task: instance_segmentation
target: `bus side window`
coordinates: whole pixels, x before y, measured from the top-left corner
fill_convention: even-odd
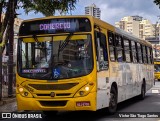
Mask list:
[[[151,64],[151,59],[150,55],[151,57],[150,49],[151,48],[147,47],[147,53],[148,57],[147,55],[148,60],[148,64]]]
[[[146,49],[145,45],[142,45],[143,58],[145,64],[146,62],[147,64],[147,58]]]
[[[130,43],[128,39],[124,38],[124,42],[125,56],[126,62],[131,62],[132,61],[131,56],[131,48]]]
[[[141,63],[142,63],[142,55],[141,46],[138,42],[137,44],[138,56],[138,62]]]
[[[153,51],[151,47],[150,49],[150,53],[151,57],[150,55],[151,63],[152,65],[153,63]]]
[[[135,41],[131,41],[132,53],[133,63],[137,63],[137,56],[136,45]]]
[[[123,62],[124,60],[123,46],[123,40],[121,36],[116,34],[115,37],[116,48],[117,60],[119,62]]]
[[[113,33],[109,31],[108,34],[108,41],[109,45],[110,59],[112,61],[116,61],[116,55],[115,57],[116,53],[115,51],[116,47],[115,49],[114,35]]]
[[[103,33],[99,32],[95,32],[96,37],[95,35],[96,41],[96,49],[98,64],[100,72],[101,70],[105,70],[108,69],[108,55],[107,50],[106,37]]]

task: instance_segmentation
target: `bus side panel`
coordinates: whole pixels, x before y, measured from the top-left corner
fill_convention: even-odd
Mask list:
[[[154,80],[154,66],[152,65],[147,65],[147,69],[146,78],[146,91],[148,91],[152,86],[153,88]]]
[[[108,83],[107,82],[109,78],[108,79],[109,72],[107,71],[101,71],[97,73],[97,110],[100,109],[107,107],[108,107],[109,103],[109,102],[110,92],[109,94],[110,90],[110,84]]]

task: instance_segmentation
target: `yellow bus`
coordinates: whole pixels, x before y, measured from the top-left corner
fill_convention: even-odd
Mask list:
[[[160,81],[160,60],[155,59],[154,61],[154,65],[155,69],[154,74],[156,80]]]
[[[147,90],[151,88],[154,82],[154,68],[152,52],[152,47],[150,43],[135,37],[103,21],[90,16],[52,16],[54,17],[49,17],[26,20],[21,24],[19,32],[17,56],[18,54],[17,63],[16,86],[17,86],[16,93],[18,108],[18,110],[40,110],[49,115],[55,114],[59,111],[71,111],[84,110],[95,111],[104,108],[110,113],[114,113],[116,111],[118,103],[138,95],[143,99]]]

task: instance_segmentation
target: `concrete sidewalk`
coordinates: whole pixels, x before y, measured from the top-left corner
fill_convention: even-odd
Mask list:
[[[17,111],[17,106],[15,94],[13,97],[9,98],[2,98],[2,100],[0,102],[0,112],[12,112]]]

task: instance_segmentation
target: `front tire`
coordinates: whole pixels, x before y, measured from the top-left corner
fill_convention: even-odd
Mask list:
[[[108,109],[107,109],[109,114],[114,114],[116,112],[117,108],[117,92],[115,88],[116,87],[111,87],[110,96],[109,106]]]
[[[146,86],[144,82],[141,87],[141,94],[139,96],[140,100],[144,100],[146,91]]]

